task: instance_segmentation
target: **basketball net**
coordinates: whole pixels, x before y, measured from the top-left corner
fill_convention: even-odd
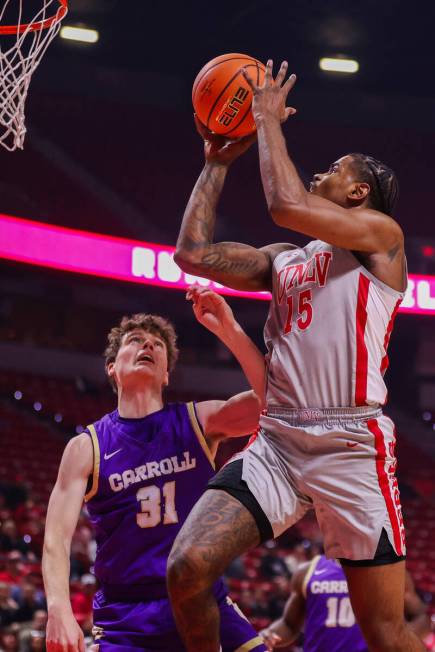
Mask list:
[[[0,11],[0,144],[8,150],[13,151],[18,148],[22,149],[26,132],[25,119],[25,103],[32,75],[38,66],[48,47],[60,29],[61,21],[67,12],[67,0],[41,0],[43,5],[34,18],[26,24],[22,20],[26,0],[2,0],[3,6]],[[19,5],[17,25],[3,25],[5,13],[11,3]]]

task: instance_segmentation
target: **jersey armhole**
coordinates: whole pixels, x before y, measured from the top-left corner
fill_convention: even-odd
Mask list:
[[[93,461],[92,484],[90,490],[86,494],[83,501],[87,502],[93,497],[94,497],[98,490],[99,479],[100,461],[100,451],[98,439],[95,428],[93,424],[86,427],[90,434],[93,448]]]
[[[206,440],[200,423],[197,416],[195,406],[193,402],[190,402],[186,404],[190,421],[192,428],[196,435],[205,455],[212,466],[213,470],[215,470],[215,463],[212,455]]]
[[[313,574],[318,562],[320,558],[320,555],[316,555],[311,562],[304,579],[303,581],[302,588],[302,592],[305,599],[307,598],[307,590],[308,584]]]

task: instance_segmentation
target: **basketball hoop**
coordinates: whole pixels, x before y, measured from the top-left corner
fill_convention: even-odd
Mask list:
[[[3,0],[3,6],[0,12],[0,144],[11,152],[18,148],[22,149],[26,132],[24,108],[27,95],[32,75],[38,66],[46,50],[59,31],[61,22],[68,10],[68,0],[41,0],[43,6],[29,22],[23,22],[23,6],[27,0]],[[2,25],[6,10],[10,8],[11,2],[19,3],[17,25]],[[12,44],[9,37],[15,37]]]

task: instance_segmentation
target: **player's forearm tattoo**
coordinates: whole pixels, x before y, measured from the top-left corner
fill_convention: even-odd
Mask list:
[[[190,252],[208,247],[213,242],[216,214],[216,208],[224,183],[226,175],[226,167],[206,165],[195,186],[185,211],[176,249]]]
[[[256,271],[258,268],[258,261],[253,259],[245,259],[235,260],[230,258],[228,254],[227,247],[224,243],[219,243],[214,246],[212,251],[210,251],[203,255],[201,259],[201,264],[206,267],[215,271],[235,273],[235,274],[243,272]],[[233,256],[237,247],[237,243],[231,243],[231,253]]]
[[[207,164],[200,176],[195,186],[185,211],[177,243],[177,255],[184,270],[206,276],[217,280],[228,281],[228,277],[237,278],[255,276],[264,260],[252,256],[252,249],[240,243],[229,242],[213,243],[216,217],[216,207],[223,188],[227,170],[224,166]]]

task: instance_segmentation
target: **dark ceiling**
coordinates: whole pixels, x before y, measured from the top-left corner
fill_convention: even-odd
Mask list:
[[[397,171],[402,188],[398,216],[408,237],[434,238],[432,199],[435,120],[434,45],[435,1],[407,3],[401,0],[338,1],[285,0],[220,3],[138,0],[70,0],[70,11],[63,24],[88,26],[99,30],[100,38],[95,46],[55,39],[33,78],[26,110],[29,130],[24,151],[12,154],[0,150],[0,193],[3,211],[69,226],[174,244],[183,210],[202,163],[201,145],[192,123],[191,86],[198,71],[209,59],[226,52],[244,52],[261,59],[287,60],[299,79],[290,99],[299,112],[285,127],[289,149],[305,181],[347,151],[365,151],[386,162]],[[231,174],[221,206],[219,239],[243,238],[255,245],[282,236],[268,223],[255,147]],[[358,59],[361,69],[355,76],[320,72],[318,65],[320,56],[345,55]],[[98,217],[102,209],[108,219]],[[43,0],[27,0],[37,4]]]
[[[218,54],[235,51],[248,53],[264,61],[269,57],[279,60],[288,58],[292,70],[299,74],[302,85],[330,90],[332,84],[347,84],[350,88],[383,94],[434,98],[434,70],[435,59],[433,35],[435,4],[432,0],[409,3],[402,0],[367,0],[361,1],[329,0],[325,2],[309,0],[257,0],[220,3],[138,0],[71,0],[70,13],[65,22],[83,22],[100,30],[100,42],[82,53],[84,63],[88,58],[111,66],[166,73],[182,77],[190,84],[198,69],[207,61]],[[318,70],[319,57],[336,54],[349,55],[358,59],[361,65],[360,72],[353,77],[334,79]],[[69,54],[76,56],[73,48]]]

